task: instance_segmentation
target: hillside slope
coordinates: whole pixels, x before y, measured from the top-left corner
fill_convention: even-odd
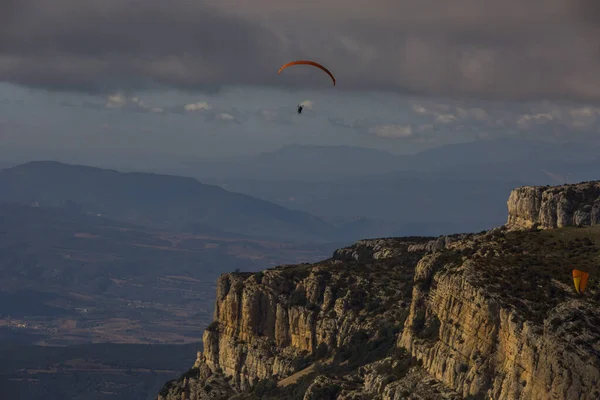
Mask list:
[[[524,230],[512,224],[483,233],[430,238],[405,238],[366,240],[336,251],[332,258],[318,263],[280,267],[253,274],[224,274],[218,279],[214,321],[203,334],[204,352],[199,353],[195,366],[179,379],[167,383],[157,398],[162,400],[199,399],[335,399],[339,400],[362,399],[396,400],[408,398],[429,399],[600,399],[600,291],[596,261],[600,256],[600,228],[592,218],[577,220],[583,227],[567,227],[543,230]],[[543,197],[548,204],[559,203],[574,214],[600,202],[588,183],[577,187],[564,185]],[[511,221],[518,218],[525,226],[535,213],[524,207],[512,207],[526,190],[518,189],[510,195]],[[571,271],[575,267],[588,271],[592,278],[583,296],[573,290]],[[571,192],[586,193],[585,201],[572,200]],[[282,380],[305,369],[290,382]]]
[[[16,202],[22,204],[38,203],[43,206],[54,206],[68,204],[82,211],[154,227],[166,228],[213,234],[216,230],[257,237],[297,240],[333,240],[335,235],[334,229],[321,219],[304,212],[289,210],[281,206],[246,195],[230,192],[216,186],[203,184],[191,178],[145,173],[122,173],[116,171],[47,161],[27,163],[0,171],[0,201]]]

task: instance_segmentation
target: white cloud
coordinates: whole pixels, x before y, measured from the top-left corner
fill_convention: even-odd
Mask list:
[[[422,114],[431,113],[425,107],[418,105],[413,105],[412,107],[413,111],[417,113]]]
[[[470,113],[475,119],[480,121],[487,120],[489,116],[488,117],[488,113],[484,110],[480,108],[474,108],[469,110]]]
[[[183,108],[188,113],[201,115],[206,122],[231,122],[240,123],[244,119],[244,115],[238,111],[235,107],[226,109],[218,106],[215,106],[205,101],[201,101],[199,102],[189,103],[184,105]],[[178,106],[177,110],[181,111],[181,106]]]
[[[127,109],[135,111],[139,111],[157,113],[161,113],[165,110],[161,108],[149,105],[139,98],[140,97],[135,96],[128,98],[123,94],[118,93],[108,96],[105,104],[105,108],[120,109]]]
[[[116,94],[108,96],[106,104],[106,108],[123,108],[127,103],[127,98],[126,98],[121,94]]]
[[[216,113],[216,118],[225,121],[233,121],[237,119],[232,115],[228,113],[218,113],[217,115]]]
[[[209,103],[205,102],[195,102],[197,103],[192,103],[184,105],[184,109],[189,112],[199,111],[203,111],[205,110],[207,111],[212,109],[212,107]]]
[[[303,106],[305,108],[309,110],[312,110],[314,102],[310,100],[306,100],[299,103],[299,104]]]
[[[436,117],[435,121],[439,123],[443,123],[444,124],[453,122],[457,120],[457,118],[452,114],[440,114]]]
[[[551,114],[547,113],[540,113],[536,114],[525,114],[520,116],[517,120],[517,125],[521,128],[527,128],[534,124],[541,124],[546,123],[553,120],[555,118]]]
[[[416,113],[423,115],[429,115],[433,117],[433,123],[446,124],[456,122],[460,119],[463,120],[473,120],[482,121],[487,120],[488,116],[487,112],[480,108],[475,108],[467,109],[459,107],[455,107],[447,104],[433,104],[428,108],[422,105],[414,104],[411,109]],[[456,114],[453,113],[454,110]]]
[[[396,139],[412,137],[413,133],[411,125],[379,125],[369,128],[368,133],[381,138]]]
[[[128,101],[132,104],[134,104],[139,106],[142,108],[146,108],[146,106],[144,102],[139,99],[141,98],[137,97],[130,97],[132,98]]]

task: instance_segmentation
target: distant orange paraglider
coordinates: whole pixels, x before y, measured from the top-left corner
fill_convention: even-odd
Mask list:
[[[295,61],[289,62],[285,64],[279,69],[278,73],[279,75],[282,71],[290,66],[297,65],[309,65],[314,66],[322,70],[328,74],[332,80],[333,82],[333,86],[337,85],[336,84],[336,80],[332,73],[326,68],[320,64],[313,61],[305,60],[299,60]]]
[[[576,291],[581,294],[585,291],[585,287],[586,287],[589,275],[587,272],[582,271],[575,269],[573,269],[572,273],[575,287]]]

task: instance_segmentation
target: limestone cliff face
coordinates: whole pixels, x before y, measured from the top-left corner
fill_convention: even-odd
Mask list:
[[[330,355],[332,350],[341,348],[356,338],[356,333],[368,333],[382,342],[387,334],[391,348],[408,312],[414,269],[425,250],[418,248],[409,251],[410,246],[428,242],[427,238],[412,238],[411,240],[397,239],[362,241],[350,248],[338,250],[330,260],[311,265],[284,266],[254,274],[242,273],[222,275],[218,280],[214,320],[203,335],[204,352],[198,354],[195,375],[184,385],[182,381],[170,385],[159,398],[180,400],[182,394],[192,399],[210,398],[211,393],[197,394],[197,386],[206,380],[206,374],[200,378],[201,368],[209,369],[209,376],[223,375],[234,392],[243,392],[265,378],[279,380],[308,366],[307,360],[321,352]],[[209,385],[213,393],[216,385]],[[219,393],[227,391],[219,387]]]
[[[204,334],[204,349],[191,371],[180,379],[166,384],[158,399],[162,400],[230,399],[234,400],[277,399],[395,400],[404,399],[492,399],[507,400],[600,399],[600,286],[591,281],[584,296],[574,293],[570,271],[573,265],[581,265],[592,274],[600,275],[600,269],[591,261],[600,258],[600,226],[537,231],[497,228],[484,233],[431,238],[406,238],[365,240],[335,252],[332,258],[316,264],[283,266],[253,274],[224,274],[218,282],[214,321]],[[509,201],[509,227],[523,228],[536,224],[546,227],[572,225],[576,221],[589,221],[588,225],[596,225],[596,199],[600,189],[594,183],[554,188],[521,188],[514,191]],[[580,216],[587,211],[589,219]]]
[[[536,187],[527,186],[515,189],[511,192],[508,202],[508,226],[516,228],[530,228],[536,226],[543,228],[555,228],[582,225],[600,225],[600,181],[572,185]]]
[[[600,347],[596,342],[593,349],[568,349],[569,341],[561,336],[563,332],[552,328],[550,321],[557,317],[565,319],[580,313],[582,309],[593,308],[591,304],[578,301],[571,301],[551,311],[543,323],[537,325],[519,317],[519,311],[506,302],[499,296],[491,296],[485,287],[478,287],[473,279],[468,279],[473,273],[474,264],[466,262],[457,268],[463,271],[461,275],[438,271],[442,266],[441,256],[437,254],[423,258],[417,268],[410,314],[398,343],[422,361],[425,368],[433,377],[445,383],[464,397],[471,395],[483,394],[492,399],[600,399]],[[432,335],[422,335],[431,326],[433,331]],[[594,362],[590,363],[585,359],[592,354]],[[600,339],[597,331],[594,335],[594,341]],[[594,326],[586,333],[595,332]]]
[[[374,329],[381,318],[388,316],[392,319],[408,306],[411,287],[410,282],[400,281],[398,277],[411,277],[415,266],[421,255],[418,250],[413,257],[407,255],[402,262],[392,267],[401,270],[394,279],[394,288],[385,288],[386,282],[369,282],[366,275],[351,275],[341,260],[348,260],[349,255],[342,250],[336,252],[332,260],[312,266],[295,266],[270,270],[257,274],[225,274],[219,278],[214,317],[215,321],[203,336],[205,363],[213,370],[222,370],[224,374],[233,377],[232,382],[236,388],[244,389],[261,379],[286,377],[295,371],[294,360],[316,353],[318,346],[324,344],[329,349],[338,348],[355,332],[368,325]],[[411,242],[393,241],[364,241],[345,251],[353,254],[352,259],[383,259],[393,256],[394,252],[407,253]],[[379,317],[360,320],[360,309],[363,303],[383,299],[391,304]],[[385,274],[386,268],[381,268],[380,273]]]

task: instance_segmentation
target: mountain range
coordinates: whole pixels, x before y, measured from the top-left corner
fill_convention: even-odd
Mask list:
[[[290,209],[308,212],[329,221],[342,221],[347,226],[369,226],[368,232],[371,237],[391,235],[433,235],[487,229],[505,222],[506,198],[512,188],[525,185],[544,185],[591,180],[600,166],[598,146],[573,142],[561,143],[505,138],[447,145],[408,155],[396,155],[381,150],[343,146],[287,146],[275,151],[227,160],[183,164],[172,168],[179,174],[196,177],[204,182],[273,202]]]
[[[532,184],[559,183],[570,173],[584,172],[576,167],[582,165],[600,165],[598,147],[573,142],[557,143],[507,138],[444,145],[414,154],[397,155],[382,150],[344,146],[318,146],[296,145],[285,146],[277,150],[249,156],[213,161],[186,162],[172,168],[171,173],[195,177],[204,181],[208,179],[231,179],[315,181],[326,182],[354,181],[361,178],[385,177],[390,175],[407,178],[522,180]],[[553,177],[543,170],[559,176]]]
[[[233,181],[224,185],[227,189],[214,185],[202,183],[193,178],[151,173],[126,172],[48,161],[35,161],[0,170],[0,202],[47,207],[61,207],[80,212],[153,228],[216,236],[314,243],[332,243],[341,244],[367,237],[418,234],[441,234],[459,230],[481,230],[498,223],[504,218],[504,200],[508,191],[520,182],[506,182],[421,180],[387,181],[383,180],[363,181],[354,185],[339,183],[285,181]]]
[[[278,205],[246,195],[230,192],[217,186],[203,184],[192,178],[145,173],[126,173],[84,166],[78,166],[49,161],[27,163],[0,171],[0,201],[45,206],[66,206],[84,212],[152,227],[173,229],[198,233],[223,233],[293,240],[316,241],[335,238],[334,228],[321,219],[304,212],[290,210]]]
[[[436,235],[459,231],[478,231],[503,223],[506,210],[506,197],[512,188],[525,185],[542,185],[590,179],[600,165],[598,148],[572,143],[554,143],[506,139],[448,145],[411,155],[398,156],[381,150],[340,146],[287,146],[277,151],[227,160],[181,164],[150,172],[127,172],[48,161],[35,161],[0,170],[0,201],[46,205],[68,205],[81,211],[148,226],[210,235],[312,242],[349,242],[363,238],[419,234]]]

